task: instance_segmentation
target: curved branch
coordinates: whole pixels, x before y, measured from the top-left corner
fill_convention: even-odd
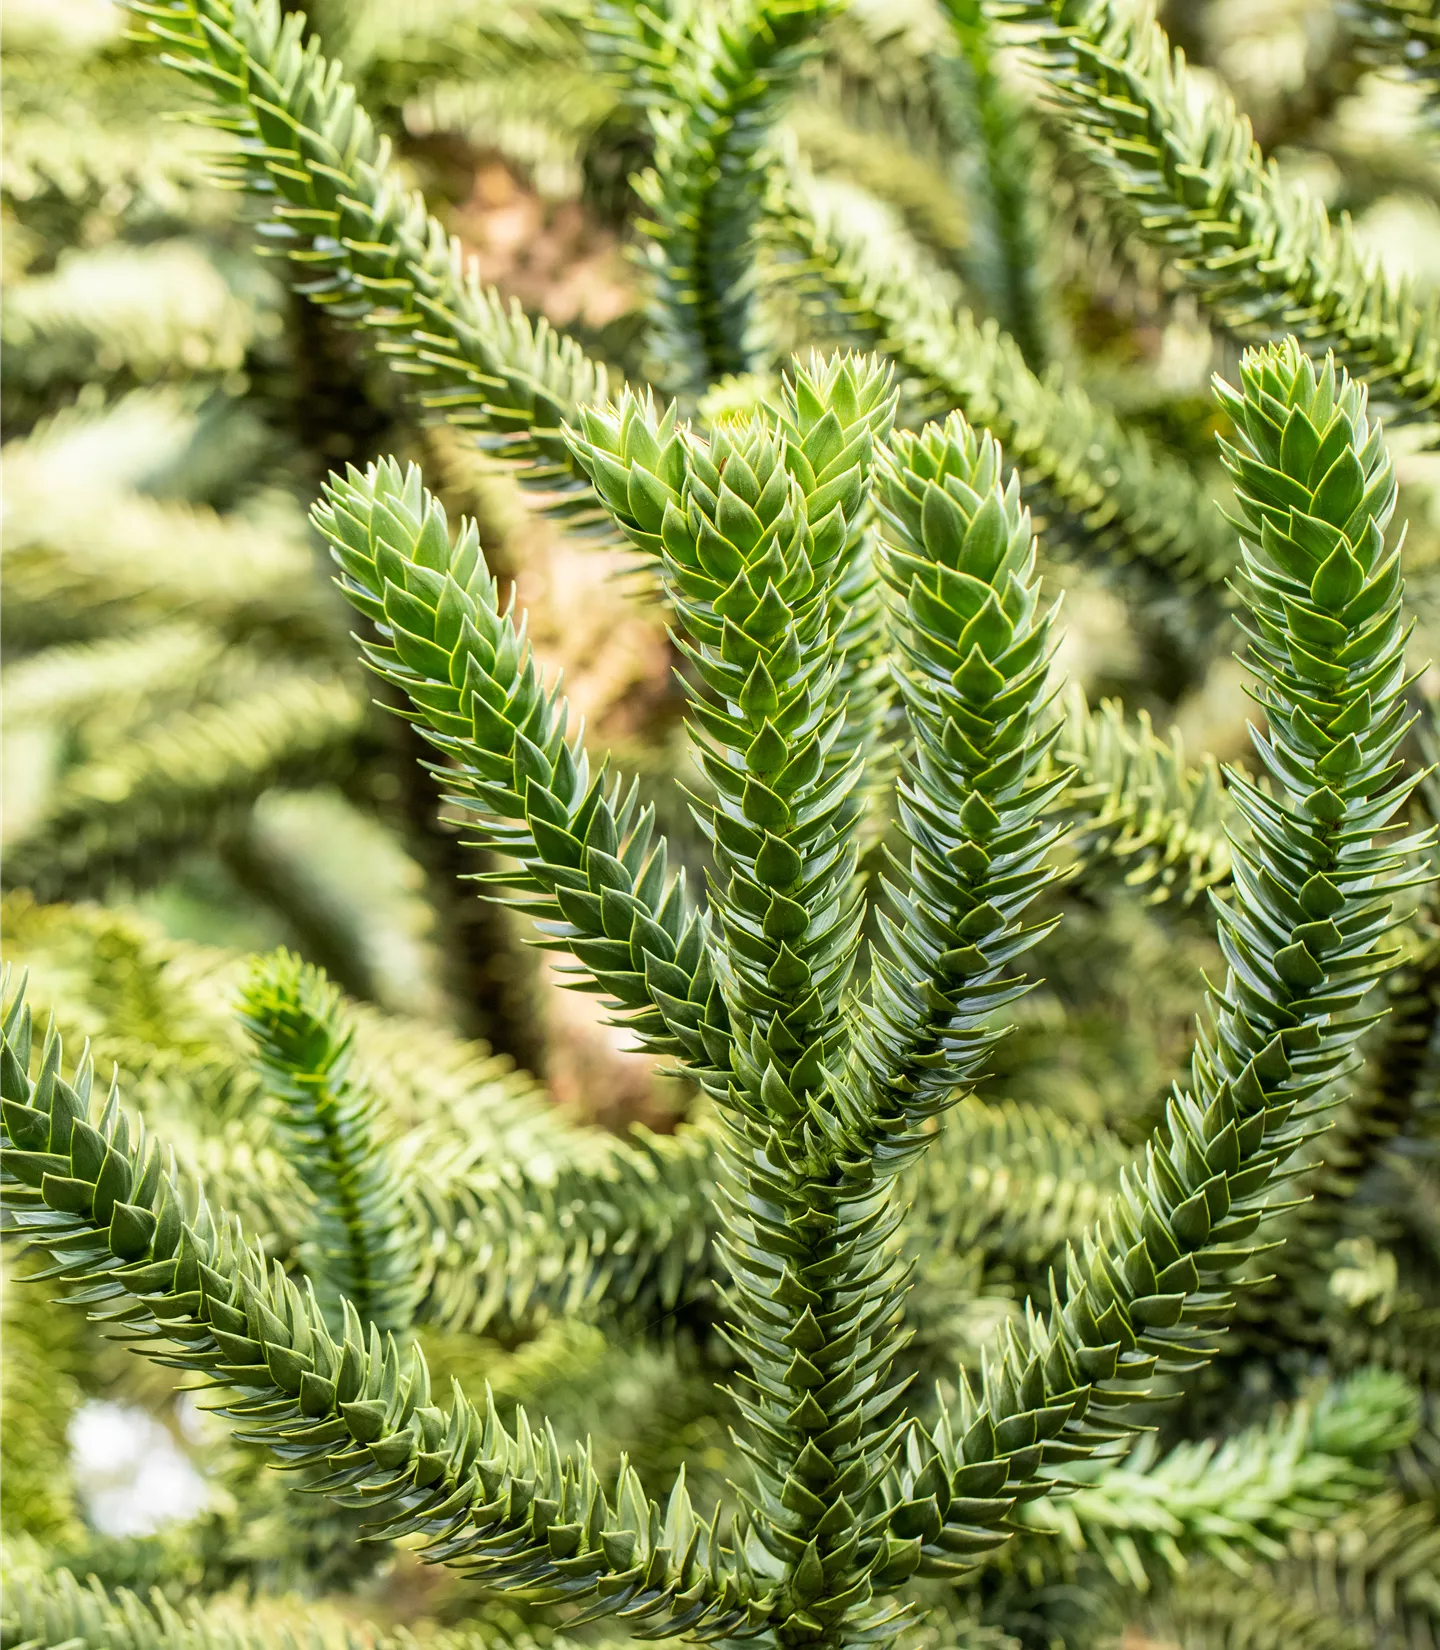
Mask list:
[[[516,467],[520,480],[546,497],[551,509],[580,527],[604,521],[559,432],[580,404],[605,399],[607,376],[576,344],[479,285],[453,240],[389,171],[390,155],[349,85],[304,36],[304,14],[283,12],[277,0],[127,0],[149,39],[164,51],[164,61],[193,80],[223,111],[207,121],[235,134],[234,177],[268,206],[267,236],[305,276],[299,290],[372,336],[376,350],[411,384],[421,408],[474,432],[479,445]]]
[[[478,826],[478,842],[518,861],[518,869],[487,873],[483,879],[520,889],[519,906],[540,920],[546,945],[573,953],[647,1048],[704,1062],[705,1048],[698,1027],[713,984],[706,919],[688,905],[683,871],[670,878],[665,840],[654,838],[653,810],[639,806],[636,788],[598,772],[592,780],[579,735],[566,740],[568,706],[558,691],[545,691],[523,633],[500,608],[496,583],[485,568],[474,525],[466,522],[452,547],[443,509],[424,489],[418,472],[388,461],[330,480],[313,517],[344,573],[339,583],[352,604],[375,624],[380,639],[363,647],[374,671],[405,693],[426,736],[450,761],[435,770]]]
[[[373,1510],[379,1537],[416,1535],[427,1562],[458,1565],[479,1579],[585,1605],[588,1612],[704,1637],[731,1637],[764,1612],[765,1602],[742,1560],[721,1544],[718,1509],[708,1528],[696,1522],[681,1474],[663,1511],[646,1498],[631,1468],[622,1467],[612,1503],[599,1483],[588,1453],[562,1453],[549,1428],[535,1429],[520,1412],[512,1435],[490,1401],[482,1414],[457,1388],[448,1411],[431,1402],[427,1369],[417,1348],[406,1357],[372,1325],[368,1336],[347,1302],[341,1338],[331,1336],[313,1293],[304,1293],[201,1199],[194,1218],[186,1218],[180,1190],[162,1168],[161,1149],[139,1129],[133,1142],[115,1085],[94,1122],[88,1055],[66,1080],[60,1038],[50,1033],[33,1077],[30,1015],[18,993],[5,1006],[0,1045],[0,1209],[6,1230],[53,1258],[40,1277],[67,1279],[73,1302],[86,1305],[147,1355],[235,1393],[220,1409],[289,1466],[327,1469],[321,1485],[336,1501]]]
[[[928,411],[959,410],[970,423],[993,434],[1020,471],[1026,500],[1044,517],[1046,537],[1110,560],[1144,566],[1216,607],[1235,562],[1233,540],[1213,499],[1191,473],[1054,372],[1041,378],[1030,370],[1014,340],[992,323],[982,324],[873,241],[861,244],[838,223],[824,222],[805,197],[802,178],[795,178],[774,211],[772,227],[781,244],[798,262],[777,261],[776,277],[818,291],[835,304],[858,343],[888,355]]]
[[[1363,252],[1348,222],[1332,226],[1321,203],[1266,162],[1245,119],[1227,96],[1206,94],[1157,23],[1136,20],[1114,0],[986,0],[994,14],[1022,25],[1029,55],[1046,77],[1049,96],[1068,119],[1056,127],[1092,160],[1106,204],[1127,229],[1163,253],[1206,313],[1239,340],[1258,343],[1292,332],[1317,359],[1330,350],[1395,421],[1435,423],[1440,402],[1440,300],[1420,301],[1408,287],[1396,287]]]

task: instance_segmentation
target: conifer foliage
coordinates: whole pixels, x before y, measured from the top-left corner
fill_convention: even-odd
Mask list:
[[[543,693],[467,531],[455,546],[418,480],[383,465],[337,488],[320,521],[383,643],[371,654],[474,776],[470,805],[497,824],[540,896],[591,946],[596,983],[699,1076],[718,1106],[727,1335],[748,1371],[736,1393],[754,1479],[733,1522],[695,1517],[681,1475],[662,1515],[625,1474],[607,1495],[586,1455],[568,1456],[521,1417],[514,1435],[459,1394],[449,1410],[431,1405],[425,1365],[377,1338],[390,1309],[382,1277],[396,1195],[366,1169],[365,1110],[348,1097],[326,1005],[290,963],[251,986],[247,1015],[303,1153],[299,1170],[344,1222],[325,1252],[344,1327],[204,1207],[193,1217],[142,1125],[132,1136],[116,1090],[97,1111],[87,1061],[67,1077],[55,1036],[33,1051],[28,1008],[15,996],[5,1029],[6,1204],[12,1223],[144,1343],[236,1390],[226,1407],[293,1462],[327,1466],[329,1488],[385,1512],[384,1533],[418,1532],[431,1556],[510,1586],[540,1587],[662,1631],[845,1643],[892,1635],[906,1611],[894,1593],[914,1571],[960,1574],[1003,1535],[1005,1515],[1125,1427],[1131,1396],[1158,1373],[1194,1367],[1266,1211],[1270,1181],[1309,1136],[1350,1063],[1406,861],[1423,843],[1383,835],[1409,789],[1392,762],[1405,724],[1399,561],[1383,535],[1395,501],[1391,463],[1357,386],[1288,346],[1249,358],[1231,405],[1254,635],[1250,659],[1269,730],[1257,743],[1273,786],[1235,789],[1251,833],[1220,928],[1230,974],[1215,992],[1191,1078],[1109,1215],[1083,1240],[1052,1313],[1004,1337],[982,1379],[929,1426],[903,1412],[891,1372],[905,1275],[892,1246],[902,1208],[893,1181],[985,1046],[975,1032],[1020,983],[1006,967],[1032,937],[1015,919],[1044,880],[1044,807],[1062,782],[1035,778],[1045,754],[1046,639],[1027,521],[994,447],[959,422],[902,443],[885,459],[882,561],[896,598],[897,666],[913,738],[900,818],[913,850],[868,1005],[846,997],[860,926],[851,797],[862,758],[846,751],[832,600],[890,417],[882,372],[862,360],[798,370],[780,409],[700,439],[639,401],[578,447],[628,532],[654,538],[698,668],[693,718],[714,783],[712,919],[691,917],[644,815],[625,820],[564,741],[564,706]]]
[[[309,1241],[318,1252],[306,1257],[305,1268],[334,1319],[343,1300],[383,1330],[406,1328],[410,1315],[407,1286],[414,1271],[413,1242],[402,1224],[401,1196],[382,1143],[375,1138],[375,1101],[351,1074],[353,1032],[340,1020],[338,994],[313,966],[283,952],[256,968],[242,1003],[242,1020],[255,1042],[262,1084],[280,1112],[280,1134],[290,1158],[317,1205],[316,1231]]]
[[[1377,412],[1429,440],[1438,393],[1433,307],[1370,263],[1350,225],[1280,178],[1229,101],[1207,98],[1161,29],[1104,0],[956,0],[894,26],[840,0],[504,5],[473,26],[481,116],[549,77],[594,75],[593,104],[525,140],[587,176],[587,210],[614,210],[606,168],[633,173],[634,328],[560,330],[487,287],[391,155],[429,69],[457,55],[446,24],[284,10],[275,0],[129,0],[135,40],[165,84],[188,84],[270,252],[353,375],[395,374],[389,445],[330,466],[308,517],[334,592],[282,565],[240,599],[196,572],[181,619],[123,556],[26,638],[17,698],[93,751],[115,715],[129,731],[108,788],[85,766],[21,843],[4,914],[18,963],[0,985],[0,1218],[24,1401],[45,1423],[15,1459],[46,1490],[44,1527],[5,1515],[3,1645],[291,1644],[263,1594],[343,1592],[314,1644],[574,1647],[642,1638],[823,1650],[932,1644],[1084,1650],[1143,1627],[1183,1643],[1432,1646],[1440,1629],[1435,1176],[1437,967],[1425,612],[1434,574],[1397,523],[1397,463]],[[675,1134],[610,1133],[561,1114],[536,1083],[434,1023],[350,1001],[310,954],[248,958],[152,935],[111,909],[44,905],[250,816],[260,793],[369,762],[360,670],[472,855],[472,879],[682,1094]],[[665,612],[688,753],[645,768],[596,742],[537,641],[489,520],[466,518],[417,452],[428,424],[472,446],[562,532],[619,552]],[[1230,509],[1212,506],[1212,477],[1083,386],[1038,262],[1034,170],[1071,206],[1064,256],[1099,238],[1147,294],[1092,287],[1092,314],[1152,303],[1226,353],[1199,415]],[[176,1377],[220,1418],[200,1449],[229,1495],[173,1539],[99,1540],[58,1433],[89,1390],[171,1402]],[[1095,638],[1084,607],[1128,601],[1193,713],[1228,634],[1253,708],[1245,761],[1188,763],[1182,738],[1064,682]],[[911,165],[893,189],[826,174],[819,134],[846,123],[902,137]],[[1377,3],[1345,14],[1369,58],[1430,76],[1428,13]],[[964,256],[910,234],[917,189],[954,189],[960,133],[976,143]],[[44,407],[25,440],[26,576],[44,586],[46,453],[77,415]],[[65,297],[43,289],[7,339],[48,395]],[[1150,962],[1116,1008],[1093,1003],[1150,937]],[[398,1620],[429,1565],[430,1636]],[[243,525],[203,518],[216,543],[264,538],[260,507]],[[168,729],[137,739],[127,705],[166,702]],[[1128,1020],[1169,1021],[1145,1065]],[[1194,1036],[1162,999],[1183,970]],[[182,711],[197,672],[222,685]],[[106,638],[111,607],[141,629]]]

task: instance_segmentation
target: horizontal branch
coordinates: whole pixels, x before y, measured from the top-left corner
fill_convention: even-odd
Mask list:
[[[201,1198],[193,1217],[142,1126],[133,1137],[114,1085],[97,1117],[88,1056],[67,1076],[59,1037],[50,1032],[33,1076],[31,1022],[23,997],[7,1000],[0,1043],[0,1209],[6,1230],[53,1261],[38,1277],[65,1279],[70,1295],[146,1355],[229,1391],[221,1410],[290,1467],[324,1469],[319,1487],[342,1504],[370,1509],[377,1538],[416,1535],[427,1562],[457,1565],[480,1580],[584,1605],[590,1613],[708,1637],[732,1636],[766,1610],[744,1561],[721,1543],[718,1508],[708,1527],[696,1522],[681,1475],[663,1511],[645,1496],[631,1468],[623,1467],[611,1502],[601,1487],[587,1451],[563,1453],[548,1428],[533,1428],[521,1412],[508,1432],[490,1401],[482,1414],[456,1389],[448,1411],[432,1403],[425,1363],[416,1347],[406,1356],[372,1325],[368,1337],[347,1302],[341,1337],[330,1333],[313,1294],[302,1291]]]
[[[1112,861],[1122,868],[1127,886],[1144,890],[1147,901],[1157,903],[1174,897],[1185,904],[1229,881],[1233,853],[1227,832],[1237,824],[1220,768],[1208,755],[1189,765],[1178,730],[1165,739],[1155,733],[1146,712],[1129,724],[1118,702],[1106,701],[1093,712],[1078,693],[1071,696],[1056,752],[1074,771],[1062,805],[1071,818],[1070,843],[1086,868]]]
[[[1316,1399],[1222,1441],[1181,1444],[1161,1457],[1152,1434],[1145,1434],[1126,1460],[1086,1479],[1063,1496],[1028,1503],[1016,1511],[1024,1530],[1050,1534],[1073,1550],[1096,1552],[1119,1579],[1133,1579],[1132,1556],[1156,1560],[1159,1566],[1183,1574],[1190,1559],[1203,1554],[1242,1571],[1249,1557],[1283,1558],[1286,1539],[1295,1530],[1318,1530],[1371,1495],[1382,1484],[1385,1461],[1415,1435],[1418,1409],[1416,1393],[1403,1379],[1382,1371],[1366,1371],[1328,1388]]]
[[[167,717],[67,774],[36,821],[6,847],[3,871],[5,886],[30,886],[41,898],[101,891],[116,877],[144,880],[171,870],[175,853],[213,839],[263,792],[281,784],[310,786],[346,768],[368,713],[364,701],[348,682],[274,670],[268,679],[232,699]]]
[[[1423,94],[1425,114],[1432,131],[1440,130],[1440,10],[1433,0],[1344,0],[1342,11],[1354,34],[1356,43],[1366,59],[1384,67],[1393,68],[1418,85]]]

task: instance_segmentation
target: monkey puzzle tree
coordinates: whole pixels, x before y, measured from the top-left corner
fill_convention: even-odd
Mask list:
[[[657,559],[697,671],[690,719],[715,791],[700,807],[715,854],[706,909],[697,909],[623,780],[591,771],[484,568],[473,528],[453,540],[416,474],[385,465],[334,480],[318,513],[354,604],[374,625],[370,664],[403,688],[484,837],[518,864],[507,880],[649,1047],[693,1071],[715,1103],[724,1328],[742,1363],[734,1398],[751,1475],[734,1520],[695,1515],[682,1474],[661,1509],[625,1468],[613,1488],[521,1414],[513,1432],[457,1391],[448,1409],[432,1402],[426,1371],[346,1302],[332,1331],[318,1302],[202,1204],[194,1215],[143,1128],[132,1138],[115,1089],[97,1114],[85,1063],[67,1080],[53,1036],[34,1071],[28,1013],[16,997],[5,1030],[6,1205],[11,1223],[137,1343],[232,1390],[225,1408],[288,1463],[324,1466],[323,1488],[423,1537],[427,1555],[503,1586],[569,1599],[658,1633],[843,1645],[889,1640],[909,1616],[909,1577],[962,1574],[999,1541],[1016,1506],[1057,1488],[1053,1473],[1121,1437],[1146,1383],[1204,1360],[1272,1197],[1351,1067],[1408,860],[1424,841],[1386,835],[1411,786],[1394,761],[1407,721],[1398,550],[1386,545],[1394,472],[1358,386],[1289,345],[1247,358],[1232,409],[1253,679],[1268,725],[1255,739],[1269,783],[1236,782],[1235,802],[1247,825],[1220,931],[1229,973],[1212,991],[1190,1078],[1107,1214],[1071,1255],[1052,1306],[1002,1334],[980,1379],[930,1425],[907,1413],[892,1373],[904,1306],[897,1173],[925,1149],[1023,984],[1013,965],[1037,933],[1023,922],[1054,838],[1048,638],[1028,518],[995,444],[960,421],[895,438],[884,369],[851,359],[798,368],[778,406],[702,437],[643,398],[589,411],[569,441],[626,534]],[[853,609],[842,606],[872,490],[879,497],[872,601],[885,601],[906,725],[899,858],[882,896],[890,907],[866,988],[852,990],[862,913],[854,850],[871,707],[843,693]],[[345,1202],[347,1224],[382,1223],[393,1198]]]
[[[1216,390],[1237,515],[1229,526],[1205,486],[1053,371],[1037,295],[995,275],[993,306],[1025,347],[915,272],[884,235],[866,242],[775,124],[808,73],[878,92],[898,50],[837,5],[499,12],[480,29],[516,95],[549,76],[605,66],[606,129],[636,147],[650,299],[623,372],[479,286],[307,23],[275,6],[222,0],[136,6],[143,35],[212,99],[232,172],[306,297],[376,353],[428,419],[453,424],[567,530],[623,544],[665,604],[682,670],[693,773],[686,807],[708,849],[701,879],[624,764],[592,756],[560,688],[532,653],[483,531],[393,458],[330,474],[312,522],[337,566],[365,659],[483,858],[486,893],[515,904],[574,983],[699,1095],[696,1116],[675,1138],[608,1139],[561,1118],[433,1028],[348,1009],[313,967],[285,955],[256,964],[241,989],[240,1034],[195,1032],[194,998],[102,918],[16,903],[12,921],[39,957],[37,998],[95,1030],[97,1001],[124,1034],[108,1050],[139,1097],[92,1099],[92,1061],[33,1033],[23,989],[6,999],[1,1093],[6,1223],[47,1260],[39,1273],[154,1362],[219,1389],[218,1406],[314,1494],[272,1514],[304,1563],[354,1554],[361,1524],[480,1585],[445,1609],[475,1615],[482,1643],[591,1623],[646,1636],[776,1644],[872,1644],[945,1632],[963,1643],[1081,1645],[1143,1613],[1235,1643],[1243,1620],[1216,1603],[1204,1568],[1225,1561],[1248,1575],[1236,1609],[1296,1643],[1352,1643],[1317,1603],[1331,1526],[1353,1534],[1344,1611],[1419,1644],[1434,1618],[1431,1447],[1413,1390],[1434,1379],[1434,1314],[1421,1279],[1427,1227],[1434,943],[1413,891],[1426,881],[1393,463],[1366,397],[1422,428],[1435,399],[1431,316],[1268,172],[1236,113],[1200,95],[1163,35],[1135,31],[1104,0],[937,10],[952,53],[922,76],[929,119],[964,95],[1003,246],[990,264],[968,247],[967,290],[986,291],[984,269],[1022,264],[1026,230],[1020,152],[1001,154],[1013,105],[998,23],[1018,17],[1056,105],[1039,128],[1119,239],[1172,265],[1220,334],[1261,341]],[[1039,949],[1046,970],[1091,968],[1085,904],[1110,866],[1176,907],[1211,887],[1221,969],[1211,975],[1187,1078],[1161,1100],[1126,1096],[1124,1137],[1028,1093],[1010,1065]],[[1232,607],[1244,637],[1259,773],[1187,766],[1179,741],[1060,695],[1057,551],[1122,564],[1165,593],[1200,655]],[[22,1574],[0,1629],[16,1641],[208,1643],[213,1612],[47,1578],[42,1553],[7,1563]],[[1237,1347],[1268,1359],[1299,1406],[1236,1431]],[[92,978],[82,1013],[66,1001],[78,964],[46,968],[46,930],[81,936]],[[233,1523],[214,1538],[200,1595],[243,1572]],[[948,230],[897,171],[891,205],[943,243]],[[591,1388],[589,1408],[551,1401],[546,1356]],[[638,1415],[692,1406],[655,1450]],[[370,61],[367,87],[383,100],[406,80]],[[476,1359],[436,1335],[489,1336]],[[257,1615],[235,1642],[274,1642]]]

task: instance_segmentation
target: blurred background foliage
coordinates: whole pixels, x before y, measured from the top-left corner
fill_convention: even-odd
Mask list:
[[[293,1263],[301,1194],[275,1150],[235,1005],[249,952],[284,945],[324,968],[354,1004],[359,1049],[405,1150],[440,1165],[419,1332],[433,1371],[491,1384],[658,1483],[683,1457],[723,1487],[730,1447],[712,1384],[726,1368],[707,1293],[703,1123],[526,945],[525,919],[475,898],[477,859],[419,763],[422,743],[365,680],[306,512],[327,469],[389,452],[419,460],[451,510],[477,516],[489,563],[528,609],[535,649],[587,718],[589,744],[640,771],[673,842],[699,848],[671,779],[698,783],[679,740],[678,655],[619,551],[569,540],[452,429],[422,426],[381,364],[290,287],[256,240],[251,209],[210,174],[211,134],[168,119],[176,90],[106,0],[7,0],[4,36],[0,355],[5,946],[69,1037],[86,1038],[217,1196]],[[1035,462],[1054,580],[1067,588],[1063,671],[1079,691],[1063,746],[1079,765],[1062,928],[1041,945],[1019,1027],[917,1178],[916,1376],[944,1380],[1048,1275],[1154,1121],[1186,1058],[1204,970],[1219,958],[1203,893],[1228,875],[1222,760],[1245,760],[1245,701],[1231,653],[1221,530],[1205,526],[1219,424],[1207,383],[1237,355],[1149,250],[1097,211],[1075,152],[974,0],[856,0],[830,29],[778,134],[786,183],[758,252],[775,361],[802,341],[912,341],[904,390],[910,417],[961,404]],[[965,1593],[942,1597],[915,1645],[1255,1647],[1437,1644],[1440,1262],[1440,939],[1423,902],[1363,1081],[1304,1182],[1313,1193],[1198,1389],[1161,1414],[1156,1448],[1036,1521]],[[364,1618],[449,1644],[479,1610],[483,1641],[551,1642],[555,1612],[514,1616],[390,1547],[355,1545],[356,1517],[290,1491],[157,1373],[9,1279],[3,1299],[5,1604],[0,1641],[90,1644],[251,1644],[302,1618],[339,1644]],[[646,367],[648,294],[629,179],[648,158],[645,124],[595,69],[586,36],[605,0],[321,0],[307,22],[359,86],[405,174],[497,289],[632,375]],[[1229,89],[1275,163],[1353,221],[1361,244],[1423,293],[1440,286],[1440,142],[1424,90],[1362,48],[1351,11],[1329,0],[1169,0],[1161,18],[1207,82]],[[1440,458],[1409,430],[1396,435],[1417,661],[1440,653]],[[565,1177],[675,1192],[623,1290],[604,1234],[566,1235],[584,1200]],[[1218,1432],[1245,1438],[1230,1479],[1166,1451]],[[476,1305],[472,1282],[506,1242],[510,1297]],[[486,1235],[486,1198],[524,1206],[527,1237]],[[747,403],[756,382],[712,387],[701,412]],[[104,1595],[53,1580],[58,1567],[99,1578]]]

